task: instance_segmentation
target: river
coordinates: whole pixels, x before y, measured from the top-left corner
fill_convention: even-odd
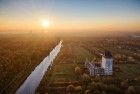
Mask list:
[[[60,41],[58,45],[54,48],[46,58],[36,67],[34,71],[32,71],[32,72],[27,78],[24,82],[16,92],[16,94],[35,94],[35,92],[40,83],[40,82],[42,79],[46,71],[48,70],[49,66],[51,66],[53,62],[53,61],[56,57],[60,51],[60,50],[62,46],[62,42],[64,41]]]

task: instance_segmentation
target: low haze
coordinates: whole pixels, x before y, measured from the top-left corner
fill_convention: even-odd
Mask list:
[[[0,0],[0,30],[43,30],[41,29],[50,30],[91,30],[96,31],[96,30],[123,31],[139,31],[140,29],[140,1],[138,0]],[[47,19],[48,22],[49,20],[49,26],[45,29],[42,25],[42,19]]]
[[[140,0],[0,0],[0,94],[140,94]]]

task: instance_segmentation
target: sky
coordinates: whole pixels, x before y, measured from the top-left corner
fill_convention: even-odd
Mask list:
[[[0,0],[0,30],[36,30],[47,29],[58,30],[58,29],[63,30],[61,29],[68,30],[97,30],[124,31],[140,31],[140,0]],[[49,21],[49,25],[46,29],[42,25],[42,22],[44,19]]]

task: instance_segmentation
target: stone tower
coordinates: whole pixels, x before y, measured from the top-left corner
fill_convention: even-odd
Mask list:
[[[105,51],[104,55],[102,56],[102,60],[101,67],[105,69],[104,70],[105,75],[112,75],[113,73],[113,62],[112,55],[109,51]]]

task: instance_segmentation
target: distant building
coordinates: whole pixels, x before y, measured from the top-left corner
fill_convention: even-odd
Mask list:
[[[85,66],[88,70],[91,76],[98,75],[112,75],[113,73],[113,61],[111,53],[109,51],[105,51],[104,55],[102,55],[102,61],[100,63],[100,67],[98,67],[94,64],[96,63],[92,61],[91,62],[87,60],[85,62]]]

